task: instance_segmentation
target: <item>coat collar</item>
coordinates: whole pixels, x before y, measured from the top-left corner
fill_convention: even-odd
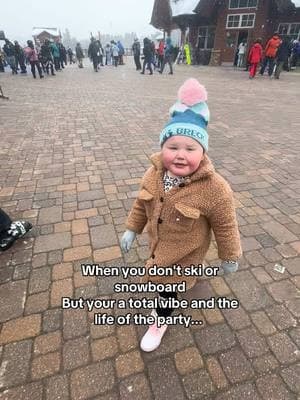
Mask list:
[[[185,178],[190,180],[191,181],[196,181],[200,179],[206,178],[212,175],[215,171],[214,167],[211,161],[207,155],[205,154],[203,159],[200,164],[199,168],[189,177]],[[161,152],[158,152],[151,155],[150,159],[156,170],[162,174],[164,173],[165,169],[162,162]]]

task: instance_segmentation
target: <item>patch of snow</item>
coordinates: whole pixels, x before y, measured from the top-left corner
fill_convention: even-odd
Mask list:
[[[195,9],[199,2],[199,0],[170,0],[170,4],[172,12],[172,17],[178,16],[179,15],[190,14],[194,14],[193,10]]]

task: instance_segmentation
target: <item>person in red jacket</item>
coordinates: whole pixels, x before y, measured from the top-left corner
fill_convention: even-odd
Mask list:
[[[253,79],[255,77],[258,64],[261,62],[263,49],[261,45],[262,41],[259,37],[250,49],[248,57],[248,61],[250,65],[249,75],[249,79]]]
[[[261,75],[263,75],[266,67],[268,64],[268,73],[269,77],[271,77],[274,69],[274,65],[277,52],[278,48],[281,44],[281,40],[277,32],[275,32],[273,36],[267,43],[265,50],[265,56],[260,72]]]

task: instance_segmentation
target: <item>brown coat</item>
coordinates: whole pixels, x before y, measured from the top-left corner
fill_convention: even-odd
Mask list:
[[[142,233],[145,226],[149,235],[149,241],[151,256],[147,261],[146,266],[148,267],[154,264],[161,266],[171,266],[176,263],[183,266],[197,265],[202,263],[211,241],[211,230],[213,230],[217,242],[219,258],[223,260],[237,260],[241,254],[240,240],[235,211],[233,193],[227,182],[216,172],[209,158],[205,155],[198,169],[186,181],[185,186],[173,188],[168,192],[164,192],[163,183],[164,170],[161,159],[161,153],[157,153],[151,156],[152,165],[146,172],[142,180],[139,193],[126,222],[126,227],[138,234]],[[145,277],[153,282],[168,283],[175,283],[186,279],[188,288],[194,285],[196,279],[192,277],[152,277]]]

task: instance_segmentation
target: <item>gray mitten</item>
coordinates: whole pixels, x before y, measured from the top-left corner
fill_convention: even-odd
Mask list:
[[[224,274],[229,274],[237,271],[238,269],[238,263],[235,261],[222,261],[220,268],[220,269],[224,271]]]
[[[127,252],[129,251],[136,236],[136,233],[130,230],[126,230],[122,237],[121,242],[121,248],[123,252]]]

